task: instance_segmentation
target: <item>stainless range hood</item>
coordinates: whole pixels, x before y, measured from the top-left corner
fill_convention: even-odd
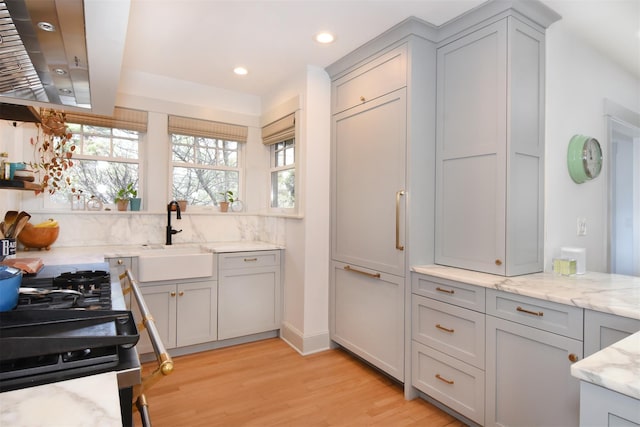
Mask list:
[[[0,96],[22,100],[54,104],[64,106],[90,108],[91,104],[89,85],[89,70],[87,54],[83,0],[0,0]],[[9,98],[1,100],[9,102]]]

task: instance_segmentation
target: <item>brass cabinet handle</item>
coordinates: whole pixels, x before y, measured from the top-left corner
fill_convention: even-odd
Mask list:
[[[519,306],[515,309],[519,312],[521,312],[533,315],[538,317],[542,317],[543,316],[543,312],[539,311],[540,312],[536,312],[525,309],[520,306]]]
[[[436,287],[436,290],[440,292],[451,294],[454,294],[455,292],[454,290],[450,290],[441,288],[440,287]]]
[[[364,96],[360,96],[360,100],[361,102],[365,102],[365,100],[366,100]]]
[[[174,291],[170,292],[170,296],[173,297],[177,296],[176,295],[176,293],[177,292]]]
[[[453,386],[454,382],[453,380],[449,380],[445,378],[443,378],[440,374],[436,374],[435,377],[441,381],[446,383]]]
[[[184,296],[184,291],[181,291],[177,294],[180,296]]]
[[[568,355],[568,359],[573,363],[577,362],[579,358],[577,358],[579,357],[575,354],[572,353]]]
[[[257,258],[244,258],[244,262],[253,262],[257,261]]]
[[[495,265],[497,266],[501,266],[502,265],[502,261],[500,259],[496,259],[495,261]]]
[[[381,277],[380,273],[371,273],[356,269],[352,268],[351,266],[347,265],[348,266],[344,266],[344,270],[345,270],[360,274],[370,277],[379,279]]]
[[[442,326],[443,325],[437,324],[436,323],[435,327],[443,331],[450,333],[454,333],[454,329],[447,328]]]
[[[122,259],[118,259],[117,262],[118,265],[122,265],[123,264],[123,260]]]
[[[400,244],[400,199],[402,195],[403,197],[405,193],[404,189],[396,192],[396,231],[396,249],[400,250],[404,250],[404,246]]]

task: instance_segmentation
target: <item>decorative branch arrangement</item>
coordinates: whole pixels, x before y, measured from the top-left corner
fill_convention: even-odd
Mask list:
[[[36,139],[31,138],[31,143],[34,148],[34,161],[29,164],[34,171],[41,174],[41,192],[48,191],[51,195],[64,187],[71,187],[71,192],[75,193],[76,189],[72,187],[71,180],[67,173],[73,165],[72,155],[76,148],[75,144],[72,140],[72,135],[65,123],[65,113],[53,110],[41,110],[41,121]]]

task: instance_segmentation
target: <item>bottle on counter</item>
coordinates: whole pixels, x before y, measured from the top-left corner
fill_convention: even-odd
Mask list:
[[[7,152],[1,152],[0,155],[0,179],[5,180],[9,180],[10,178],[10,167],[9,156]]]

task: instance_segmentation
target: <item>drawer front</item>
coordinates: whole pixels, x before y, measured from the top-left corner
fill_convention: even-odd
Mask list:
[[[486,309],[487,314],[543,330],[583,341],[583,320],[584,316],[583,309],[575,307],[515,294],[488,289]]]
[[[412,273],[412,292],[416,294],[480,312],[485,312],[485,288],[454,281],[416,273]]]
[[[219,267],[221,270],[236,269],[257,268],[271,266],[276,266],[280,264],[280,251],[255,251],[253,252],[248,252],[226,253],[219,255]]]
[[[406,86],[406,76],[407,50],[405,45],[387,53],[360,67],[335,81],[332,86],[333,112],[334,114],[369,101]]]
[[[412,385],[426,394],[481,425],[484,425],[484,399],[485,377],[484,371],[466,364],[421,344],[413,341],[412,360]]]
[[[477,312],[415,295],[412,295],[412,335],[413,339],[469,364],[484,370],[485,342],[484,338],[485,324],[485,315]]]

